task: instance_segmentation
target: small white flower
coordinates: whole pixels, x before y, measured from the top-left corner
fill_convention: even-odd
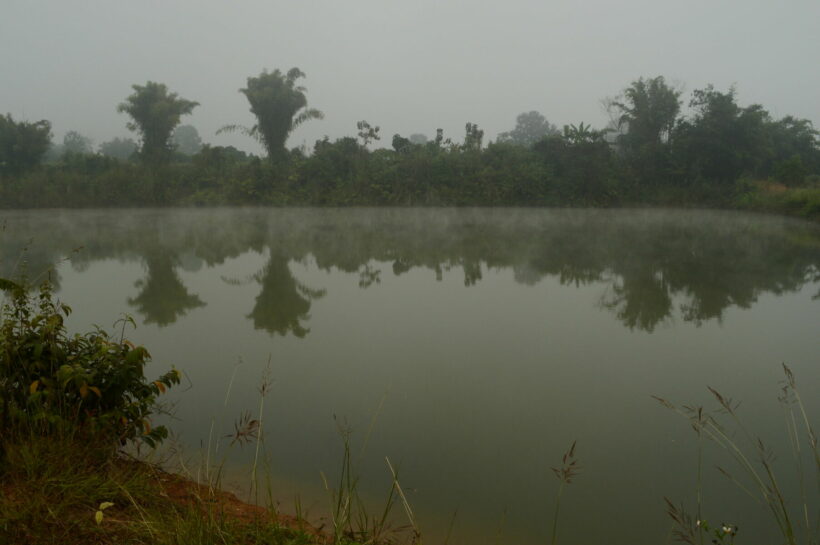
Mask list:
[[[727,534],[732,532],[733,528],[734,527],[730,526],[724,525],[722,528],[724,532],[725,533]]]
[[[702,522],[698,519],[697,521],[696,519],[696,526],[699,527],[700,527],[701,523]]]

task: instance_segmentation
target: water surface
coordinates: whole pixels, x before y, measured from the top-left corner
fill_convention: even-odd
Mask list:
[[[684,420],[655,403],[653,393],[677,402],[710,404],[707,384],[743,401],[741,415],[787,462],[790,455],[777,396],[783,361],[794,369],[815,422],[820,409],[813,394],[820,388],[820,301],[820,226],[782,218],[708,211],[289,209],[3,212],[0,276],[20,270],[22,255],[32,276],[54,264],[59,296],[76,309],[69,324],[77,330],[113,323],[123,312],[133,314],[139,326],[130,338],[147,346],[154,357],[150,374],[173,365],[183,370],[193,386],[175,391],[177,421],[171,423],[188,453],[197,453],[210,437],[220,437],[223,450],[241,412],[259,410],[258,385],[269,361],[273,388],[264,405],[266,441],[277,496],[288,511],[298,490],[313,519],[328,514],[320,473],[336,476],[341,458],[338,424],[349,427],[364,496],[376,502],[391,484],[384,457],[396,464],[429,542],[439,541],[454,518],[452,543],[547,543],[557,482],[551,470],[574,439],[584,471],[564,493],[560,526],[562,543],[668,543],[670,524],[664,514],[663,496],[695,506],[696,437]],[[707,519],[737,522],[745,539],[769,539],[773,528],[766,512],[710,468],[728,459],[709,450],[705,483]],[[235,446],[227,451],[228,474],[242,486],[254,449]],[[816,512],[816,489],[809,494]],[[784,474],[784,487],[796,484]]]

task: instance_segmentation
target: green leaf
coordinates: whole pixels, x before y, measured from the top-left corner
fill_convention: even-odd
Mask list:
[[[4,278],[0,278],[0,290],[10,292],[20,290],[22,289],[21,286],[14,282]]]
[[[139,346],[134,349],[129,351],[125,358],[125,362],[129,364],[133,364],[143,360],[147,352],[143,347]]]

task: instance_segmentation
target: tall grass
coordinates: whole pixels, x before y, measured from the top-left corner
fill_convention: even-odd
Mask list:
[[[820,460],[817,437],[811,425],[792,370],[783,363],[784,379],[779,400],[784,411],[787,434],[794,461],[793,471],[800,489],[798,498],[788,497],[782,486],[783,476],[776,471],[774,451],[749,429],[741,418],[738,409],[740,403],[710,387],[709,391],[718,404],[718,411],[708,412],[701,406],[675,405],[665,399],[654,396],[662,405],[687,419],[697,434],[710,440],[728,454],[739,474],[719,466],[721,473],[748,495],[765,506],[785,543],[789,545],[816,545],[818,541],[818,512],[811,513],[806,487],[812,472],[814,484],[820,490]],[[668,512],[677,526],[675,534],[678,539],[687,543],[701,543],[705,531],[701,508],[701,450],[699,446],[698,479],[698,515],[694,520],[680,507],[667,500]],[[805,468],[804,451],[812,458],[812,471]],[[727,534],[733,534],[731,525],[719,530]]]
[[[557,468],[551,468],[559,482],[559,487],[556,496],[553,518],[550,544],[557,545],[558,527],[561,499],[566,485],[571,484],[573,479],[577,476],[581,468],[575,452],[577,442],[573,441],[572,445],[564,454],[562,458],[562,465]]]
[[[339,545],[357,543],[375,544],[396,542],[421,543],[421,533],[410,503],[399,481],[398,472],[387,457],[385,459],[391,480],[385,499],[375,504],[365,501],[359,491],[360,478],[355,461],[362,456],[384,402],[383,397],[372,419],[357,457],[353,455],[352,430],[345,422],[334,417],[342,444],[342,450],[338,475],[331,479],[323,471],[319,474],[328,495],[328,512],[333,532],[320,538],[326,542]],[[253,453],[248,475],[250,484],[243,488],[252,504],[264,507],[273,519],[287,516],[280,513],[275,499],[276,493],[265,443],[265,404],[274,383],[270,358],[256,388],[259,398],[255,416],[246,410],[234,421],[232,432],[222,436],[218,430],[222,417],[212,417],[206,451],[199,455],[200,466],[194,474],[184,461],[184,449],[177,449],[178,462],[186,476],[195,482],[202,476],[210,493],[218,494],[223,484],[224,471],[232,448],[251,448]],[[318,533],[307,519],[302,506],[301,496],[294,496],[295,529],[308,533]],[[394,510],[400,504],[409,523],[396,526]],[[223,412],[227,408],[231,390],[238,368],[238,364],[232,374],[223,406]],[[228,439],[227,448],[221,444],[220,436]],[[267,492],[263,497],[259,492],[263,489]]]
[[[367,543],[380,543],[397,539],[403,539],[410,543],[421,543],[421,530],[409,501],[399,481],[399,473],[386,456],[385,461],[391,476],[391,484],[381,505],[373,508],[366,503],[359,492],[360,477],[357,473],[351,453],[351,441],[352,429],[344,423],[337,421],[337,426],[343,447],[342,459],[337,480],[337,486],[333,487],[324,472],[320,474],[330,501],[330,517],[333,528],[335,543],[341,543],[351,540]],[[394,526],[392,513],[397,503],[401,503],[407,520],[407,525]]]

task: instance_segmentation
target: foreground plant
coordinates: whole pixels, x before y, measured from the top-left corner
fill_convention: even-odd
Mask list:
[[[124,338],[125,324],[134,322],[127,318],[122,320],[122,330],[117,338],[98,328],[91,333],[70,335],[63,320],[72,312],[70,307],[54,299],[50,283],[43,283],[36,297],[22,284],[0,278],[0,288],[9,295],[0,312],[0,390],[3,394],[0,410],[0,436],[6,438],[25,433],[41,436],[63,434],[84,436],[112,449],[130,440],[143,442],[152,447],[168,436],[164,426],[151,427],[150,419],[157,397],[169,387],[180,382],[181,374],[173,369],[152,381],[145,380],[144,369],[151,356],[144,347],[136,346]]]
[[[692,545],[699,545],[705,542],[704,539],[713,544],[728,545],[734,544],[734,539],[739,529],[737,525],[722,523],[718,526],[713,528],[707,521],[699,518],[693,519],[685,510],[683,506],[675,506],[668,498],[664,498],[667,505],[667,514],[675,524],[672,534],[678,541]]]
[[[710,536],[708,524],[701,519],[701,437],[709,439],[727,452],[739,468],[750,486],[745,485],[727,469],[718,466],[719,471],[751,497],[762,502],[769,510],[785,542],[789,545],[804,543],[813,545],[818,543],[818,513],[810,511],[806,485],[810,471],[806,471],[804,450],[812,457],[815,486],[820,487],[820,460],[817,437],[809,420],[792,371],[787,365],[783,364],[785,378],[779,400],[785,412],[787,433],[795,462],[796,477],[799,484],[799,498],[788,497],[779,483],[783,481],[775,472],[773,451],[768,448],[761,439],[749,432],[738,413],[739,403],[711,388],[707,388],[719,405],[718,411],[706,412],[703,407],[677,406],[662,398],[653,396],[665,407],[688,419],[699,439],[698,470],[698,516],[694,522],[681,507],[677,508],[667,499],[667,512],[676,524],[675,534],[679,541],[702,544],[704,535]],[[724,524],[713,531],[716,535],[725,530],[718,544],[729,538],[733,539],[738,527]],[[731,421],[731,429],[717,419],[722,414]]]
[[[558,520],[561,500],[565,486],[572,483],[572,479],[576,477],[580,471],[581,467],[575,453],[576,445],[577,441],[574,441],[571,446],[565,453],[562,458],[562,465],[558,468],[551,468],[560,483],[556,498],[551,538],[550,544],[555,545],[557,542],[557,536]]]
[[[333,543],[393,543],[403,539],[412,544],[422,543],[422,534],[417,520],[403,488],[399,482],[398,471],[386,456],[385,461],[391,476],[391,484],[383,506],[374,512],[370,510],[359,493],[359,476],[354,466],[350,438],[352,430],[346,423],[340,422],[334,416],[343,445],[343,453],[340,473],[337,488],[332,487],[323,471],[320,474],[331,503],[330,515],[333,528]],[[392,526],[392,510],[399,502],[405,513],[408,523],[401,526]]]

